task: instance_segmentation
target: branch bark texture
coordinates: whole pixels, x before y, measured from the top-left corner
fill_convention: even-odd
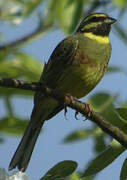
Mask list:
[[[79,112],[86,117],[91,121],[97,124],[103,131],[111,136],[115,139],[121,144],[125,147],[127,148],[127,135],[123,132],[117,127],[113,125],[107,121],[100,115],[97,113],[93,111],[91,112],[93,113],[89,113],[89,109],[88,106],[85,106],[85,103],[80,101],[77,99],[73,97],[70,96],[72,95],[61,94],[58,92],[54,91],[54,90],[47,87],[43,84],[39,82],[29,82],[21,80],[7,79],[0,79],[0,86],[3,87],[10,88],[14,88],[28,90],[35,91],[39,91],[46,95],[47,95],[55,99],[61,103],[62,105],[62,103],[71,108],[75,110],[77,111],[75,112]]]

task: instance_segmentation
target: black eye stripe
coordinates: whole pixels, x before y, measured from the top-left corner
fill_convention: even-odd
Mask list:
[[[107,17],[91,17],[90,19],[86,20],[86,22],[87,24],[93,22],[91,23],[98,22],[105,22],[103,21],[109,18]]]
[[[76,32],[85,33],[90,32],[95,35],[102,36],[108,36],[111,28],[111,23],[112,25],[115,21],[115,19],[108,16],[108,15],[99,13],[97,14],[98,13],[89,15],[83,19],[79,26],[80,27],[78,27]]]

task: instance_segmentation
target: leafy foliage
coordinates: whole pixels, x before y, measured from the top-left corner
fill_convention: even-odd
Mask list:
[[[1,119],[0,120],[0,131],[4,133],[18,135],[24,134],[22,133],[24,132],[27,125],[27,123],[26,119],[21,119],[14,117],[5,117]]]
[[[126,180],[127,178],[127,157],[124,162],[122,167],[120,176],[120,180]]]
[[[69,176],[75,171],[77,167],[77,163],[73,161],[69,161],[69,160],[67,161],[63,161],[57,164],[46,173],[43,178],[40,179],[43,180],[50,180],[54,179],[52,180],[64,179]]]
[[[127,108],[117,108],[115,109],[117,113],[121,120],[123,120],[126,124],[127,120]]]
[[[8,42],[1,31],[0,36],[1,43],[0,48],[0,78],[9,78],[22,79],[30,81],[38,81],[41,73],[43,69],[43,65],[37,59],[32,57],[31,54],[26,54],[22,47],[33,41],[37,38],[42,37],[51,30],[55,30],[59,28],[62,31],[67,34],[73,33],[81,18],[89,12],[93,12],[101,9],[102,12],[106,12],[110,8],[113,13],[115,9],[118,14],[119,22],[114,28],[117,36],[127,45],[127,34],[121,22],[124,14],[125,14],[127,6],[127,1],[125,0],[102,1],[80,0],[50,0],[52,1],[42,0],[6,0],[6,6],[4,0],[0,0],[0,20],[1,26],[7,25],[17,25],[19,29],[24,21],[29,21],[33,16],[36,17],[38,26],[34,31],[27,36],[24,33],[24,37],[19,37],[11,42]],[[51,179],[66,179],[66,177],[70,180],[90,180],[94,179],[94,176],[86,177],[97,173],[109,165],[126,150],[122,146],[105,134],[95,125],[91,125],[89,128],[76,130],[68,135],[64,139],[64,143],[72,143],[90,138],[92,138],[95,155],[95,159],[91,161],[86,169],[79,173],[73,173],[77,167],[77,163],[72,161],[64,161],[59,163],[46,173],[42,180]],[[102,92],[93,95],[88,99],[88,103],[90,103],[94,110],[99,113],[108,121],[119,128],[123,132],[127,133],[127,103],[121,101],[116,94]],[[2,134],[21,135],[24,131],[27,124],[27,120],[15,114],[11,99],[17,96],[24,98],[29,97],[30,99],[34,93],[22,90],[0,88],[0,99],[3,99],[5,105],[5,109],[7,113],[5,117],[0,117],[0,131]],[[122,67],[110,66],[107,73],[109,77],[113,73],[123,73],[126,77],[126,70]],[[125,180],[127,176],[126,170],[127,166],[127,160],[125,159],[121,171],[120,180]],[[0,139],[0,143],[4,143],[4,136]],[[111,144],[107,147],[109,143]],[[83,174],[84,178],[81,175]]]
[[[88,165],[88,167],[85,171],[83,175],[83,177],[85,177],[93,175],[96,173],[97,173],[105,168],[109,165],[122,153],[126,150],[126,149],[115,141],[113,141],[111,145],[108,147]]]

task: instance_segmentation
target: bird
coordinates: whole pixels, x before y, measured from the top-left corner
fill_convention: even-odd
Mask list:
[[[107,69],[112,50],[111,44],[109,38],[110,31],[113,23],[117,20],[113,18],[104,13],[92,13],[84,17],[79,25],[76,29],[74,33],[63,40],[57,45],[50,57],[47,63],[45,63],[43,71],[39,81],[48,87],[61,93],[66,94],[70,94],[74,97],[79,99],[85,96],[94,89],[95,86],[99,83]],[[50,119],[62,110],[64,109],[64,104],[61,104],[56,100],[51,97],[45,95],[40,92],[36,92],[34,98],[34,105],[30,120],[24,134],[18,147],[9,165],[9,171],[17,167],[20,171],[24,172],[27,168],[36,142],[45,121]]]

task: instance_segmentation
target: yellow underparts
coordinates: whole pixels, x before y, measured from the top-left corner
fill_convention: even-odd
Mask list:
[[[108,36],[104,36],[94,35],[93,33],[89,32],[87,33],[85,33],[85,37],[87,37],[100,43],[101,44],[105,44],[109,43],[109,37]]]

